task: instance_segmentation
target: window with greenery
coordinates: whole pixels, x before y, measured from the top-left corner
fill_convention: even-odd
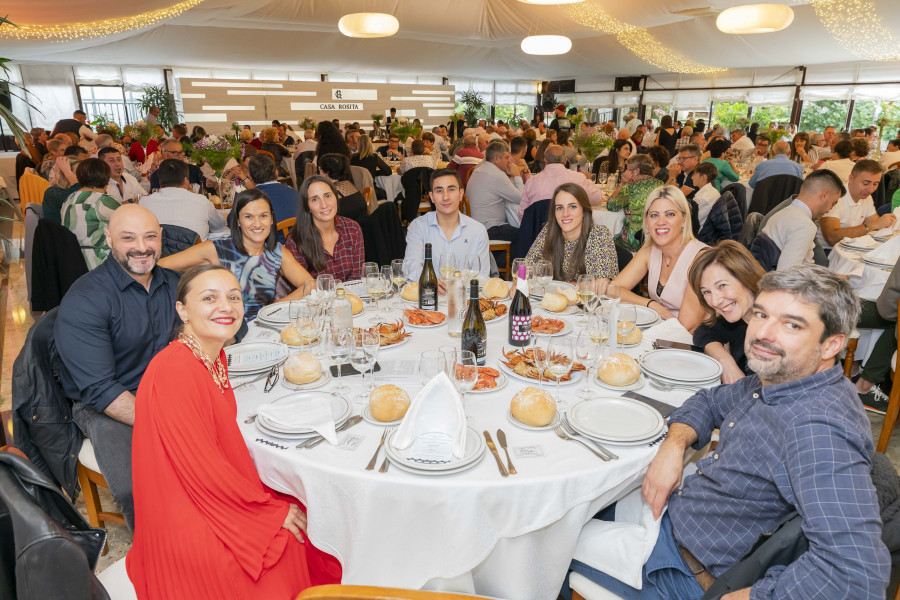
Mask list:
[[[745,128],[747,122],[748,106],[746,102],[715,102],[713,108],[713,112],[712,121],[723,126],[728,130],[739,128]]]
[[[526,119],[530,120],[528,116],[531,112],[531,108],[526,106],[515,104],[517,105],[506,104],[504,105],[495,105],[494,109],[495,119],[504,121],[506,123],[512,122],[518,125],[522,119]]]
[[[82,103],[82,109],[87,115],[88,122],[94,121],[99,115],[104,115],[110,120],[121,126],[127,125],[143,117],[140,113],[140,101],[143,92],[124,91],[123,86],[96,86],[78,85],[79,91]]]
[[[761,129],[767,129],[770,122],[775,122],[780,126],[786,129],[790,120],[791,112],[791,107],[787,105],[781,106],[753,106],[750,118],[751,122],[758,122]]]
[[[832,126],[839,130],[843,129],[849,108],[849,102],[842,100],[821,100],[817,101],[804,101],[799,126],[799,131],[812,131],[823,132],[826,127]]]
[[[646,118],[651,119],[658,126],[662,117],[667,114],[671,115],[675,114],[671,105],[647,105]]]

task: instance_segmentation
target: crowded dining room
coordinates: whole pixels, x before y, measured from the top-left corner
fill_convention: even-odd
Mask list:
[[[900,14],[895,0],[371,0],[147,0],[141,3],[10,0],[0,23],[0,598],[12,600],[838,600],[900,600],[900,397],[898,323],[900,300]]]

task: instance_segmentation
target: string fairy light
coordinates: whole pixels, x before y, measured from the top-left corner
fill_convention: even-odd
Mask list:
[[[204,2],[204,0],[186,0],[175,5],[131,16],[62,25],[17,24],[17,27],[0,28],[0,38],[11,38],[23,40],[40,40],[63,41],[104,37],[150,26],[162,21],[170,19]]]
[[[821,22],[840,45],[853,54],[864,59],[879,61],[900,61],[900,42],[883,23],[877,14],[875,5],[869,0],[812,0],[810,3]]]
[[[590,0],[580,4],[563,6],[562,8],[570,19],[581,25],[616,37],[617,41],[646,62],[663,70],[680,73],[713,73],[726,71],[727,69],[703,64],[684,58],[655,39],[647,29],[622,22]]]

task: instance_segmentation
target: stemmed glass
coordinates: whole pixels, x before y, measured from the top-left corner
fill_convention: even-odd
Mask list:
[[[418,369],[419,379],[423,386],[427,384],[431,379],[440,373],[446,371],[446,366],[445,357],[443,353],[437,350],[429,350],[423,352],[419,360]]]
[[[473,279],[477,279],[481,272],[481,257],[476,254],[472,254],[465,257],[463,263],[464,272],[462,273],[464,282],[466,285]]]
[[[551,338],[548,336],[534,336],[532,339],[532,343],[533,361],[539,373],[539,385],[542,390],[543,388],[543,376],[547,366],[548,346]]]
[[[581,398],[588,399],[594,396],[593,392],[589,388],[589,381],[593,368],[602,356],[602,348],[599,342],[599,336],[596,332],[591,330],[589,324],[588,328],[581,331],[578,335],[575,342],[575,356],[578,361],[585,365],[586,369],[583,388],[576,394]]]
[[[294,324],[298,333],[303,340],[306,346],[311,347],[313,343],[319,335],[319,328],[317,324],[316,319],[318,312],[318,307],[305,303],[299,303]]]
[[[386,292],[389,286],[389,280],[384,277],[381,271],[367,272],[365,281],[368,294],[375,300],[375,313],[370,317],[369,322],[373,324],[381,323],[384,317],[380,310],[380,299]]]
[[[375,331],[362,329],[355,333],[350,355],[351,364],[359,371],[363,373],[363,378],[364,388],[363,392],[356,396],[357,404],[363,405],[368,401],[370,393],[375,389],[374,376],[374,371],[368,386],[365,385],[365,373],[373,369],[376,361],[380,344],[380,335]]]
[[[391,261],[390,270],[390,279],[396,290],[397,294],[391,307],[396,309],[404,307],[402,300],[399,296],[403,287],[407,280],[403,269],[404,259],[395,259]]]
[[[574,352],[573,343],[571,338],[550,338],[547,351],[547,369],[556,380],[557,409],[561,410],[567,408],[568,402],[560,399],[559,390],[560,379],[571,371],[575,353]]]
[[[445,372],[448,378],[453,382],[454,376],[453,372],[456,362],[457,353],[461,350],[456,346],[445,345],[439,347],[438,350],[442,353],[445,364]]]
[[[596,298],[595,285],[595,280],[592,275],[582,274],[577,277],[576,286],[577,284],[576,294],[582,305],[582,316],[578,324],[585,326],[588,312],[588,307],[589,303],[593,303]]]
[[[370,273],[381,272],[378,264],[374,262],[363,262],[362,278],[364,279]]]
[[[453,372],[453,380],[456,387],[460,393],[464,412],[466,407],[466,392],[474,388],[478,378],[477,364],[475,355],[472,351],[466,350],[457,351]],[[467,414],[467,421],[473,420]]]
[[[617,337],[621,336],[621,343],[622,349],[624,352],[625,338],[636,328],[636,310],[634,304],[623,304],[619,303],[619,313],[617,325]]]
[[[325,342],[325,350],[333,364],[337,365],[338,377],[338,383],[335,389],[336,393],[343,394],[349,392],[350,387],[342,383],[342,366],[349,361],[351,350],[353,343],[353,332],[350,328],[335,332],[328,328],[324,338]]]
[[[550,283],[552,279],[552,265],[550,261],[545,259],[538,259],[534,264],[536,282],[540,286],[542,295],[546,293],[546,288]]]
[[[445,282],[449,281],[453,274],[453,272],[461,267],[458,262],[456,256],[450,252],[442,254],[439,263],[439,270],[441,275],[441,279]]]
[[[321,297],[327,311],[330,307],[335,295],[336,285],[333,275],[329,274],[319,274],[316,279],[316,287]]]

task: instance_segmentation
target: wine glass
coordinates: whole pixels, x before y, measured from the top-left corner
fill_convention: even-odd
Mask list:
[[[481,257],[477,254],[470,254],[464,258],[463,265],[464,270],[463,275],[465,284],[469,284],[470,281],[478,278],[481,272]]]
[[[441,255],[439,263],[439,268],[442,280],[446,282],[452,277],[454,271],[460,268],[456,256],[452,253],[448,252]]]
[[[453,378],[453,371],[456,360],[457,353],[460,349],[456,346],[445,345],[438,348],[438,349],[442,354],[444,358],[446,375],[452,382]]]
[[[595,329],[592,333],[590,327],[581,331],[578,335],[575,341],[575,356],[578,361],[585,365],[586,369],[583,388],[576,394],[581,398],[588,399],[594,396],[593,392],[589,388],[589,381],[592,370],[602,356],[601,344],[597,341],[600,337]]]
[[[368,321],[373,324],[381,323],[384,317],[380,310],[380,298],[384,295],[387,290],[388,282],[383,276],[380,271],[374,271],[366,274],[365,280],[367,293],[375,300],[375,311]]]
[[[543,259],[538,259],[535,263],[536,280],[541,289],[541,293],[542,295],[546,293],[546,288],[550,283],[552,279],[552,264],[549,260]]]
[[[334,277],[330,274],[319,274],[316,279],[316,287],[327,310],[330,306],[335,294],[336,286]]]
[[[342,383],[342,366],[349,361],[353,339],[353,331],[350,329],[345,329],[341,331],[332,331],[329,326],[324,337],[325,343],[325,350],[332,363],[337,366],[338,376],[338,384],[334,391],[340,394],[346,393],[350,391],[350,387]]]
[[[525,265],[526,269],[526,281],[530,281],[529,273],[533,267],[533,264],[525,258],[515,258],[512,262],[511,280],[515,282],[517,279],[518,274],[520,265]]]
[[[364,387],[363,392],[356,396],[356,403],[362,405],[368,401],[370,393],[374,388],[374,381],[367,387],[365,374],[374,367],[377,357],[380,340],[378,333],[370,330],[362,329],[356,331],[354,337],[350,355],[351,364],[359,371],[363,374],[363,381]]]
[[[403,287],[407,281],[403,267],[404,265],[404,259],[395,259],[391,261],[390,270],[390,280],[395,287],[398,295],[401,293]],[[402,309],[404,306],[401,298],[398,296],[390,307],[397,309],[398,308]]]
[[[542,336],[538,337],[536,336],[532,338],[532,345],[533,361],[539,373],[539,385],[542,390],[543,388],[543,376],[547,367],[548,344],[551,338]]]
[[[617,337],[621,335],[621,345],[624,352],[625,338],[635,329],[636,313],[636,309],[634,304],[626,303],[625,304],[619,303],[619,313],[617,325]]]
[[[453,371],[453,380],[456,387],[460,393],[464,412],[466,407],[466,392],[474,388],[478,378],[478,372],[475,354],[471,351],[467,350],[460,350],[456,355],[456,359]],[[472,420],[467,415],[467,421]]]
[[[568,402],[560,399],[559,390],[560,379],[564,376],[570,373],[575,354],[572,339],[565,337],[559,338],[550,338],[547,347],[547,369],[552,376],[556,379],[556,397],[558,411],[567,408]]]
[[[423,386],[427,384],[431,379],[440,373],[446,371],[445,355],[438,350],[429,350],[423,352],[419,360],[418,369],[419,379]]]
[[[374,262],[363,262],[362,278],[364,278],[370,273],[381,272],[378,264]]]
[[[311,346],[319,335],[319,328],[316,319],[318,312],[318,306],[314,306],[307,303],[299,303],[296,320],[294,321],[294,325],[299,335],[303,340],[305,346]]]
[[[596,297],[595,286],[595,280],[592,275],[582,274],[577,277],[576,286],[577,284],[576,294],[582,305],[582,316],[578,324],[585,326],[588,312],[588,303],[593,301]]]

